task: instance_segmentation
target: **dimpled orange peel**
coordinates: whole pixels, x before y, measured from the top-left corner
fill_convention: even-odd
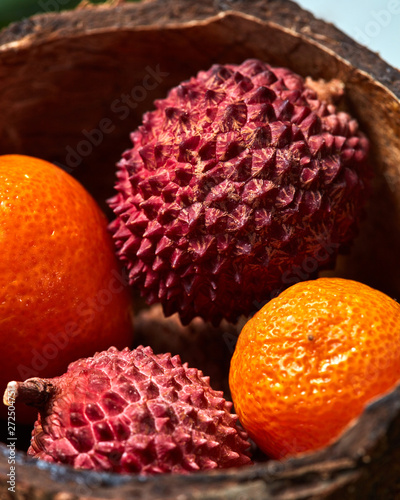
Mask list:
[[[0,272],[0,329],[1,345],[0,358],[1,368],[0,385],[4,391],[9,380],[40,376],[54,376],[62,373],[71,361],[109,347],[112,344],[122,348],[132,343],[131,299],[122,270],[115,256],[112,240],[107,230],[106,218],[90,194],[73,177],[54,165],[39,159],[18,155],[0,155],[0,235],[1,247]],[[23,421],[23,407],[17,413],[17,418]]]
[[[229,382],[236,413],[250,436],[267,455],[276,459],[324,447],[337,438],[353,419],[359,416],[367,403],[391,389],[400,378],[400,304],[383,293],[358,282],[339,278],[321,278],[314,280],[295,284],[268,303],[246,323],[239,337],[231,363]]]

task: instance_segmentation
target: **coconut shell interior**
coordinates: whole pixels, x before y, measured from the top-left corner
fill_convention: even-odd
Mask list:
[[[13,25],[0,34],[0,154],[17,153],[36,156],[57,163],[79,179],[107,211],[105,200],[114,194],[115,164],[124,150],[130,146],[129,133],[139,125],[143,112],[153,109],[153,100],[164,97],[171,87],[215,63],[239,63],[254,56],[273,65],[283,65],[306,77],[342,80],[345,86],[344,106],[355,116],[371,142],[370,159],[375,171],[371,200],[359,236],[347,255],[340,258],[334,274],[358,280],[400,299],[400,123],[400,72],[330,25],[318,20],[292,2],[285,0],[258,0],[253,2],[226,0],[151,0],[136,4],[116,2],[112,5],[80,8],[75,11],[37,16]],[[320,451],[280,462],[266,461],[244,469],[193,474],[188,476],[165,475],[157,477],[119,476],[71,470],[64,466],[40,465],[19,453],[17,489],[20,498],[53,499],[104,498],[193,498],[264,499],[342,498],[400,498],[400,389],[396,389],[370,406],[332,446]],[[0,497],[10,499],[7,481],[9,449],[0,445]],[[160,349],[175,351],[188,350],[192,345],[185,339],[179,344],[168,344],[168,337],[153,335],[152,343],[162,339]],[[229,342],[235,334],[228,328],[228,337],[214,350],[217,356],[224,356],[225,368],[229,366]]]

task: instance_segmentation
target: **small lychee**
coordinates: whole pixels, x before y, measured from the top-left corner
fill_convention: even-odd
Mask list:
[[[239,64],[215,65],[171,90],[166,98],[155,102],[156,109],[144,115],[142,124],[131,136],[133,147],[124,153],[118,165],[117,195],[108,201],[116,216],[110,227],[114,234],[118,254],[129,270],[130,282],[139,288],[149,304],[161,302],[166,316],[178,311],[184,325],[197,315],[217,325],[223,317],[234,323],[241,314],[247,315],[255,311],[257,306],[293,282],[293,276],[305,275],[304,264],[315,271],[324,266],[333,265],[338,253],[350,243],[356,234],[366,194],[368,141],[358,129],[358,123],[346,113],[337,111],[332,103],[321,101],[314,90],[306,86],[302,77],[285,68],[274,68],[263,62],[252,59]]]
[[[125,349],[120,351],[113,347],[90,358],[82,359],[71,364],[64,375],[51,379],[32,378],[22,382],[9,382],[4,398],[5,403],[15,398],[38,408],[40,412],[34,428],[28,454],[50,462],[68,464],[78,468],[125,473],[150,474],[168,472],[186,473],[194,471],[245,465],[251,463],[248,452],[249,444],[246,433],[237,425],[237,416],[229,412],[233,404],[223,399],[223,392],[212,390],[208,377],[204,377],[201,371],[181,363],[180,357],[167,354],[155,355],[150,347],[140,346],[133,350]]]

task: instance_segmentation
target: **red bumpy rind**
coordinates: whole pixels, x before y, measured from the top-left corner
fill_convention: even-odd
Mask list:
[[[358,130],[357,122],[344,112],[337,112],[334,106],[320,101],[314,91],[306,87],[302,78],[286,68],[274,68],[257,60],[248,60],[240,65],[216,65],[172,89],[166,99],[155,101],[156,110],[145,114],[142,125],[132,135],[133,148],[125,152],[119,164],[116,196],[108,201],[117,216],[111,225],[119,256],[129,269],[131,283],[138,287],[149,304],[161,302],[166,316],[178,311],[184,325],[197,315],[217,325],[223,317],[234,323],[241,314],[248,315],[287,286],[301,279],[309,279],[316,270],[334,264],[338,252],[349,244],[356,234],[366,194],[368,140]]]
[[[246,433],[237,425],[237,416],[230,412],[232,403],[225,401],[222,392],[214,391],[210,386],[208,377],[204,377],[201,371],[181,363],[179,356],[173,357],[169,354],[155,355],[150,347],[140,347],[133,350],[113,348],[72,364],[63,376],[52,379],[56,394],[41,413],[34,429],[28,454],[47,461],[72,465],[77,468],[124,473],[153,474],[167,472],[186,473],[196,471],[245,465],[251,463],[248,452],[249,444]]]

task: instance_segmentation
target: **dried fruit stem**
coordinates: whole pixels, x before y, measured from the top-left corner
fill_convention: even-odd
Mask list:
[[[5,391],[3,398],[3,403],[9,407],[17,397],[19,402],[22,402],[29,406],[33,406],[39,410],[43,408],[49,399],[55,392],[55,387],[49,380],[38,378],[30,378],[23,382],[17,382],[15,381],[9,382]]]

